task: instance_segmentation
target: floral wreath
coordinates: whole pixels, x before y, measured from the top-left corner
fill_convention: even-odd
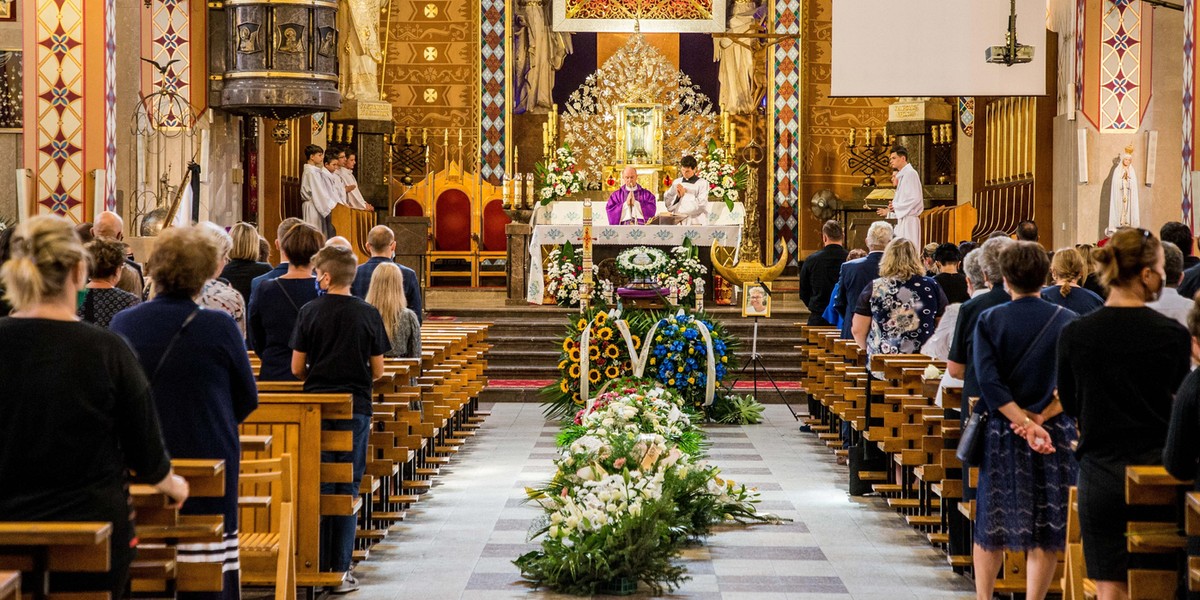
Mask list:
[[[661,274],[665,272],[669,259],[668,255],[660,249],[644,246],[636,246],[622,251],[616,258],[617,269],[624,275],[632,279],[647,279],[656,278]]]

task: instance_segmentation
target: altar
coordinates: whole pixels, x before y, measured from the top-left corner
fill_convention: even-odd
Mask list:
[[[668,248],[682,245],[685,239],[690,239],[692,244],[702,249],[702,255],[707,256],[707,250],[715,240],[720,245],[736,249],[741,242],[744,208],[741,203],[735,203],[732,211],[723,203],[710,203],[710,226],[660,225],[608,225],[602,204],[593,203],[594,222],[592,229],[593,245],[609,247],[615,250],[625,247],[642,245]],[[539,210],[532,233],[529,249],[530,264],[525,299],[532,304],[542,305],[545,293],[545,279],[544,256],[553,248],[569,241],[578,248],[582,243],[582,202],[555,202]]]

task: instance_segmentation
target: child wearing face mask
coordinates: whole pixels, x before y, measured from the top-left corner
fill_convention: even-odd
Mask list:
[[[358,261],[349,248],[330,246],[320,250],[313,260],[319,297],[301,307],[291,339],[293,375],[304,382],[304,391],[312,393],[351,393],[353,398],[353,420],[324,421],[323,430],[352,431],[353,447],[352,452],[322,452],[322,462],[351,462],[353,475],[351,483],[322,484],[321,494],[356,495],[365,469],[367,444],[373,410],[371,399],[373,381],[383,376],[384,365],[383,356],[391,347],[380,313],[371,305],[350,294]],[[343,583],[331,591],[338,594],[357,590],[357,580],[349,573],[356,529],[356,518],[352,515],[323,517],[321,528],[321,570],[346,573]]]
[[[1080,437],[1076,453],[1079,464],[1078,489],[1079,513],[1087,574],[1096,581],[1100,598],[1127,597],[1127,570],[1144,567],[1144,556],[1127,553],[1126,523],[1131,520],[1146,520],[1141,507],[1126,507],[1124,500],[1125,466],[1161,464],[1174,394],[1189,371],[1191,342],[1186,328],[1145,305],[1159,297],[1164,285],[1164,253],[1159,239],[1145,229],[1121,228],[1105,247],[1092,250],[1102,283],[1110,290],[1104,306],[1064,327],[1057,352],[1058,392],[1065,413],[1077,418]]]

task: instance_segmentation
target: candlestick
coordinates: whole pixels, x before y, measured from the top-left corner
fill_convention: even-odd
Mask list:
[[[427,146],[428,144],[427,139],[428,141],[428,128],[422,128],[422,146]]]
[[[411,127],[405,127],[405,141],[406,145],[411,145],[412,129]]]
[[[873,145],[873,139],[871,134],[871,130],[868,126],[865,130],[865,142],[868,147]]]
[[[502,180],[502,207],[506,209],[510,208],[510,195],[511,181],[507,175]]]
[[[851,147],[855,146],[855,131],[852,127],[851,129],[848,138],[849,146]]]
[[[463,128],[459,128],[458,131],[458,145],[461,147],[463,144]]]

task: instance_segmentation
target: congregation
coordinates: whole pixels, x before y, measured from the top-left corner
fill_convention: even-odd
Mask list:
[[[239,223],[227,230],[209,222],[163,230],[143,266],[126,253],[120,216],[105,211],[91,227],[74,226],[59,216],[40,216],[0,232],[0,279],[4,304],[0,322],[0,377],[8,391],[0,410],[0,480],[23,484],[0,488],[0,513],[9,521],[99,521],[112,523],[111,568],[105,573],[54,574],[52,590],[108,590],[114,598],[124,597],[136,543],[128,500],[128,483],[148,483],[171,499],[182,515],[218,515],[224,519],[223,543],[178,543],[178,551],[190,561],[218,564],[224,576],[223,593],[180,593],[180,597],[239,597],[238,481],[241,452],[238,427],[259,405],[259,381],[302,381],[305,393],[351,393],[354,419],[323,421],[323,431],[349,431],[353,442],[351,451],[321,451],[321,460],[351,464],[353,476],[340,483],[321,483],[321,493],[357,496],[366,469],[372,386],[384,376],[384,358],[421,358],[421,291],[412,270],[394,263],[395,235],[386,225],[372,228],[366,241],[373,257],[360,266],[352,250],[298,219],[284,220],[275,243],[283,262],[273,268],[265,262],[266,244],[252,224]],[[358,584],[350,572],[357,518],[352,514],[321,518],[321,571],[343,574],[332,593],[354,592]],[[189,497],[189,483],[172,471],[171,459],[218,459],[224,461],[224,493],[217,497]],[[248,349],[260,360],[257,382]],[[74,376],[63,376],[63,365],[72,365]]]
[[[822,228],[823,249],[807,258],[801,270],[801,299],[810,307],[809,326],[840,326],[841,338],[852,339],[865,350],[871,379],[884,379],[878,356],[922,353],[945,365],[940,388],[961,388],[962,405],[944,406],[948,417],[961,419],[964,435],[958,446],[964,469],[979,468],[976,488],[964,481],[963,500],[975,500],[972,555],[977,598],[991,599],[1005,550],[1026,553],[1026,598],[1046,598],[1067,542],[1068,490],[1078,486],[1078,512],[1086,571],[1101,599],[1129,598],[1127,572],[1154,562],[1127,549],[1127,522],[1134,518],[1124,500],[1127,465],[1161,465],[1182,481],[1197,479],[1200,375],[1190,370],[1200,355],[1200,305],[1190,299],[1200,278],[1191,232],[1183,223],[1165,222],[1157,235],[1147,229],[1123,227],[1094,247],[1083,245],[1048,251],[1038,244],[1037,226],[1029,220],[1018,225],[1015,239],[999,231],[978,246],[971,242],[930,244],[921,249],[879,220],[866,233],[867,256],[852,258],[845,248],[845,235],[838,221],[827,221]],[[848,422],[843,422],[844,446],[851,442]]]

